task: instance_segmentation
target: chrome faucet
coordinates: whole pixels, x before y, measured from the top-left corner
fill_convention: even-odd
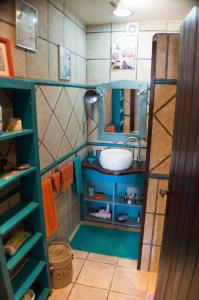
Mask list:
[[[124,148],[125,146],[128,142],[129,140],[134,139],[132,140],[137,142],[138,150],[137,161],[140,161],[140,139],[137,137],[129,136],[131,137],[129,137],[124,141],[123,146]]]

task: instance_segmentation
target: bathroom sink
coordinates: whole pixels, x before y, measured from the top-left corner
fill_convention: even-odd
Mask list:
[[[124,149],[107,149],[101,151],[99,160],[102,167],[102,168],[111,170],[115,171],[124,170],[128,169],[132,164],[133,157],[132,153],[128,150]]]

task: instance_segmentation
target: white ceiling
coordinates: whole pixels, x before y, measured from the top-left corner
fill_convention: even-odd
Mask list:
[[[66,5],[83,23],[87,25],[91,25],[111,23],[126,22],[133,21],[154,20],[177,19],[183,19],[189,11],[194,5],[198,1],[194,0],[122,0],[124,5],[131,9],[133,13],[130,17],[124,18],[117,18],[112,15],[112,11],[113,9],[109,3],[112,0],[66,0]],[[118,3],[118,0],[114,1]]]

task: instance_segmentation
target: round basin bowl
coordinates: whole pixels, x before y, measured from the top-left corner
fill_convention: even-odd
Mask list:
[[[131,152],[125,149],[107,149],[101,151],[99,160],[102,167],[105,169],[116,171],[125,170],[129,168],[132,164],[133,156]]]

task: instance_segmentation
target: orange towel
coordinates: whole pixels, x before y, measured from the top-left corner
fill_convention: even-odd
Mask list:
[[[69,163],[60,170],[61,174],[61,186],[62,192],[66,191],[68,189],[69,185],[71,185],[73,182],[73,162],[71,162]]]
[[[60,190],[61,180],[60,176],[60,172],[58,171],[57,171],[53,173],[52,177],[52,181],[53,187],[55,192],[59,192]]]
[[[105,130],[107,132],[115,132],[116,130],[115,125],[108,125]]]
[[[42,181],[42,194],[43,198],[44,216],[46,231],[46,233],[47,239],[55,232],[58,226],[57,218],[56,213],[55,203],[54,198],[52,185],[52,181],[49,177],[48,179]]]

